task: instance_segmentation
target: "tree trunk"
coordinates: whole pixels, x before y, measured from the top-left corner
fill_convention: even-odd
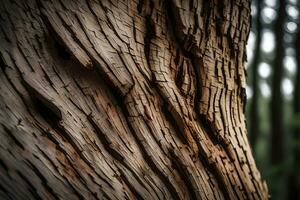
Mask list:
[[[132,1],[59,0],[47,1],[36,0],[18,1],[2,0],[0,8],[0,49],[1,55],[0,112],[0,195],[1,199],[268,199],[267,187],[256,167],[246,135],[244,111],[245,101],[245,48],[250,26],[250,4],[248,0],[206,1],[154,1],[150,0]]]
[[[292,143],[293,162],[294,160],[292,169],[289,174],[289,181],[288,194],[289,199],[295,199],[299,200],[300,198],[300,168],[299,170],[300,162],[300,146],[299,148],[300,140],[300,129],[298,124],[297,128],[296,126],[293,131]],[[297,70],[295,82],[294,99],[294,103],[293,108],[295,117],[296,116],[300,116],[300,32],[298,29],[298,32],[295,38],[295,45],[294,47],[296,52]]]
[[[274,166],[278,165],[282,165],[284,163],[285,155],[285,148],[284,146],[285,142],[285,138],[283,122],[284,115],[283,114],[283,98],[282,94],[281,87],[283,76],[284,70],[283,72],[284,44],[283,38],[284,34],[284,23],[286,15],[285,5],[287,1],[283,0],[279,0],[279,4],[278,15],[275,25],[274,29],[276,42],[276,46],[274,56],[273,72],[272,81],[272,94],[270,115],[271,119],[271,142],[272,140],[271,147],[271,162]]]
[[[256,26],[256,31],[255,48],[253,52],[254,52],[253,62],[251,66],[252,84],[253,95],[251,100],[250,115],[250,142],[253,148],[255,145],[260,134],[259,133],[260,129],[258,104],[259,96],[259,83],[258,70],[258,66],[260,62],[260,58],[261,50],[260,52],[262,26],[261,19],[262,2],[259,0],[255,3],[257,3],[257,14],[255,22]]]

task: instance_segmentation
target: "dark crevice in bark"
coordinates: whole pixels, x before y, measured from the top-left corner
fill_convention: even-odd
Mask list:
[[[70,58],[72,54],[70,49],[65,45],[64,46],[63,38],[60,37],[56,32],[48,18],[42,11],[42,9],[46,9],[41,1],[42,0],[36,0],[38,8],[40,12],[40,17],[46,28],[49,32],[50,33],[48,38],[51,39],[49,40],[54,42],[55,51],[56,50],[58,55],[65,60],[71,59]]]
[[[72,185],[68,179],[66,179],[66,180],[68,184],[71,188],[74,193],[78,198],[80,200],[85,200],[84,196],[80,194],[80,191],[76,191],[78,190]]]
[[[231,199],[230,197],[230,193],[227,185],[224,180],[223,176],[217,166],[217,163],[213,162],[214,163],[209,163],[209,159],[205,156],[203,154],[199,154],[199,158],[201,161],[205,168],[209,170],[216,180],[219,187],[218,187],[224,196],[225,199]]]
[[[226,141],[226,137],[229,137],[226,135],[222,136],[216,135],[218,141],[221,146],[225,150],[226,154],[230,160],[230,161],[234,167],[235,168],[240,167],[235,165],[235,158],[237,157],[238,153],[234,154],[234,152],[233,148],[229,142],[231,141]],[[241,188],[247,198],[249,198],[249,194],[244,182],[243,178],[239,172],[239,170],[237,170],[237,173],[236,173],[241,184],[240,185]],[[230,183],[231,183],[231,187],[233,190],[234,194],[238,197],[238,193],[237,192],[234,188],[236,183],[232,183],[231,179],[229,179]],[[227,94],[228,90],[224,89],[222,89],[220,96],[222,96],[222,93],[225,93],[224,96],[228,96]],[[225,117],[222,111],[221,114],[221,118],[224,123],[226,120],[226,116]],[[211,125],[213,133],[217,133],[213,125]],[[219,100],[219,105],[222,105],[221,98]],[[242,164],[238,158],[237,160],[240,164],[242,167]],[[226,114],[227,116],[227,111],[225,111],[225,116]],[[224,125],[224,130],[225,132],[226,128]],[[209,123],[211,124],[212,123],[208,121],[208,123]],[[230,108],[232,107],[230,106],[229,106]],[[235,130],[235,128],[232,129]],[[242,132],[241,129],[240,132]],[[250,169],[249,169],[250,171],[252,170]]]
[[[56,145],[55,146],[56,150],[57,150],[64,154],[64,155],[68,155],[68,154],[64,148],[62,148],[60,141],[56,140],[54,136],[53,137],[54,133],[52,133],[48,130],[41,126],[40,124],[36,123],[35,124],[39,130],[40,130],[42,134],[48,138],[51,142],[54,142],[52,143]]]
[[[220,137],[217,136],[219,135],[214,134],[213,130],[213,126],[212,122],[211,122],[207,119],[205,115],[201,114],[198,115],[199,120],[205,131],[214,145],[220,145]]]
[[[55,164],[51,158],[38,146],[37,147],[37,148],[41,154],[45,159],[49,161],[50,165],[58,172],[60,172],[58,170],[58,166],[56,165]]]
[[[142,144],[138,138],[138,137],[128,118],[125,118],[126,121],[129,129],[135,139],[135,140],[141,151],[144,158],[148,165],[154,173],[158,174],[157,175],[165,185],[168,190],[169,190],[171,195],[173,199],[178,200],[180,199],[178,192],[176,190],[166,175],[161,172],[154,162],[150,155],[148,153],[145,148]],[[126,116],[130,116],[130,114],[129,114],[125,104],[124,103],[124,98],[121,97],[116,90],[111,90],[111,92],[115,100],[116,98],[117,102],[117,103],[121,110],[125,117]]]
[[[243,104],[242,109],[243,114],[245,114],[246,110],[247,101],[246,88],[241,87],[239,88],[240,90],[240,94],[238,96],[240,97],[242,104]],[[239,119],[241,119],[241,115],[240,117],[241,114],[239,112]]]
[[[216,27],[216,35],[221,36],[221,41],[219,43],[219,48],[222,49],[223,49],[222,42],[222,38],[223,40],[222,35],[223,35],[222,30],[223,24],[224,26],[223,22],[227,22],[226,21],[225,15],[223,15],[223,11],[225,7],[226,6],[224,1],[222,0],[218,0],[216,6],[217,6],[217,10],[216,21],[215,29]]]
[[[150,51],[151,51],[150,47],[151,41],[155,36],[155,25],[152,19],[151,18],[151,14],[150,14],[149,14],[145,16],[146,34],[145,32],[144,43],[144,52],[147,64],[149,68],[151,68],[150,59]],[[154,6],[152,1],[151,0],[152,4],[151,9],[151,13],[153,12],[153,6]],[[153,72],[152,75],[152,82],[154,78]]]
[[[40,15],[43,22],[51,35],[52,36],[48,38],[54,38],[54,44],[60,48],[58,53],[63,53],[63,54],[59,56],[64,56],[68,57],[69,56],[65,54],[70,54],[69,59],[72,58],[82,65],[86,68],[88,69],[92,69],[95,63],[91,60],[91,56],[89,52],[86,48],[82,43],[76,34],[61,16],[59,12],[55,12],[61,22],[63,27],[67,33],[69,33],[74,42],[77,46],[76,48],[80,49],[81,53],[86,53],[87,57],[85,56],[84,60],[80,60],[72,50],[70,46],[70,44],[66,43],[66,42],[62,36],[56,31],[54,26],[47,15],[42,9],[46,10],[42,4],[41,2],[39,8],[41,11],[41,15]]]
[[[71,163],[70,158],[67,158],[67,160],[69,164],[78,178],[78,180],[80,180],[84,188],[86,188],[87,191],[95,197],[95,199],[98,199],[97,195],[94,194],[96,193],[92,191],[91,188],[89,188],[87,183],[84,178],[79,171],[79,169],[75,167],[75,164],[73,163]],[[77,191],[76,189],[76,191],[78,194],[79,195],[80,195],[80,191]],[[69,180],[67,180],[69,183],[71,186],[71,182],[70,184]],[[72,186],[74,189],[75,191],[75,187],[72,185]],[[84,199],[86,199],[83,196],[81,197]]]
[[[31,161],[27,159],[26,162],[28,165],[32,170],[40,179],[42,183],[42,184],[47,191],[48,191],[50,195],[51,194],[54,199],[60,199],[53,189],[53,188],[50,187],[47,180],[42,173]]]
[[[104,188],[103,186],[96,182],[94,177],[89,173],[88,174],[93,183],[99,187],[99,190],[101,190],[102,194],[105,198],[110,199],[108,195],[103,188]],[[106,180],[102,178],[102,177],[97,174],[101,181],[102,181],[108,185],[111,189],[113,189],[112,185]]]
[[[169,107],[168,103],[161,97],[161,98],[163,101],[161,108],[162,106],[162,112],[164,115],[167,121],[171,124],[174,129],[174,133],[175,132],[177,136],[183,144],[188,145],[188,142],[186,138],[183,133],[184,132],[183,127],[178,124],[176,120],[170,111],[168,107]]]
[[[3,55],[0,51],[0,67],[4,74],[6,72],[5,68],[8,67],[10,67],[5,63]]]
[[[40,196],[39,195],[36,188],[25,175],[23,175],[20,171],[16,170],[16,172],[19,176],[26,184],[27,185],[29,186],[29,191],[35,199],[39,200],[43,200],[44,199]]]
[[[127,177],[123,174],[121,170],[120,171],[120,175],[125,184],[127,185],[130,191],[131,192],[133,193],[137,200],[142,200],[144,199],[140,193],[136,190],[134,185],[131,184]]]
[[[123,161],[121,162],[124,167],[126,167],[127,170],[131,172],[134,177],[145,190],[147,190],[148,193],[151,194],[151,190],[150,192],[142,181],[140,176],[134,172],[134,170],[125,162]],[[118,170],[120,171],[121,174],[122,172],[122,170]],[[126,175],[124,174],[123,174],[124,176]],[[153,189],[151,186],[150,187]]]
[[[184,80],[183,72],[183,68],[184,62],[183,62],[178,66],[178,70],[176,74],[175,83],[178,88],[181,88]]]
[[[173,198],[173,199],[178,200],[180,199],[178,192],[176,190],[166,175],[162,172],[159,169],[153,161],[151,157],[151,155],[150,157],[144,147],[141,146],[143,145],[139,145],[142,151],[144,158],[153,172],[157,174],[157,175],[162,181],[163,182]],[[136,138],[138,137],[136,136],[135,136]]]
[[[61,42],[59,42],[59,40],[54,37],[55,39],[54,46],[56,50],[58,55],[63,59],[65,60],[69,60],[71,56],[70,52],[69,52]]]
[[[230,199],[229,190],[228,192],[229,189],[225,182],[223,175],[222,175],[220,170],[216,165],[218,164],[214,163],[216,162],[209,164],[209,159],[208,155],[199,154],[201,155],[199,156],[202,161],[203,164],[206,165],[206,169],[207,169],[213,174],[216,179],[222,192],[225,197],[225,199]],[[214,131],[213,125],[211,122],[207,120],[206,116],[200,115],[198,117],[202,126],[210,139],[213,143],[215,145],[219,145],[223,148],[230,159],[233,162],[232,154],[228,151],[227,145],[223,142],[220,140],[222,139],[215,134],[214,135],[213,129]]]
[[[82,153],[82,151],[75,142],[73,138],[71,136],[72,134],[68,132],[67,131],[61,124],[62,124],[62,115],[60,109],[50,101],[47,99],[29,84],[25,81],[23,79],[23,84],[27,89],[31,98],[33,103],[36,110],[45,121],[49,124],[51,128],[63,138],[63,140],[68,142],[74,149],[80,157],[81,159],[85,161],[85,163],[92,167],[90,163],[85,157]],[[60,146],[59,142],[56,141],[57,147],[61,147]],[[52,135],[47,133],[48,137]],[[67,155],[66,151],[65,154]]]
[[[186,187],[188,190],[188,192],[190,199],[195,200],[197,199],[197,195],[195,192],[196,188],[193,185],[190,179],[190,175],[187,169],[186,164],[181,162],[181,159],[177,157],[177,155],[173,152],[175,151],[171,149],[169,152],[172,163],[172,166],[177,170],[180,175],[181,179],[183,180],[187,187]]]
[[[210,27],[211,21],[212,15],[211,17],[212,12],[211,11],[213,10],[213,6],[212,6],[214,2],[212,1],[203,1],[203,4],[202,15],[204,18],[204,28],[205,26],[204,30],[206,38],[209,38],[210,36]]]
[[[169,180],[167,176],[162,173],[164,172],[161,172],[152,159],[150,155],[149,156],[145,148],[138,142],[140,148],[142,152],[143,156],[145,160],[148,164],[148,165],[154,173],[158,174],[157,175],[162,181],[168,189],[169,190],[171,195],[173,198],[174,199],[179,200],[180,198],[176,190],[172,184]],[[137,136],[134,133],[134,137],[138,140]],[[132,131],[134,131],[133,129]]]
[[[0,62],[1,70],[3,70],[4,77],[6,78],[8,82],[11,86],[12,88],[16,93],[20,100],[24,105],[30,117],[32,117],[34,120],[34,117],[31,112],[29,108],[30,108],[29,104],[25,101],[25,95],[24,95],[20,92],[18,88],[14,82],[8,75],[5,68],[10,68],[14,70],[15,70],[16,74],[18,74],[19,77],[18,77],[22,82],[23,78],[23,74],[22,73],[16,64],[16,62],[10,54],[8,54],[14,65],[14,68],[10,66],[6,65],[6,63],[3,58],[3,56],[0,51],[1,56],[0,57]]]
[[[238,56],[235,56],[235,49],[234,51],[235,47],[234,44],[234,40],[232,39],[230,35],[230,31],[228,29],[228,32],[226,36],[228,43],[228,44],[230,51],[230,58],[234,58]]]
[[[108,74],[101,65],[91,54],[84,46],[79,40],[76,36],[75,40],[78,44],[86,53],[90,58],[93,66],[97,67],[96,69],[99,74],[100,72],[100,77],[102,77],[108,84],[110,86],[114,88],[114,90],[118,90],[118,93],[123,95],[121,96],[126,96],[134,87],[134,80],[130,75],[130,82],[123,84],[119,87],[114,83],[113,78],[111,78],[106,74]],[[107,68],[116,79],[118,80],[118,78],[119,78],[109,66],[109,64],[101,57],[93,45],[91,46],[100,58],[104,62],[106,66],[108,66]],[[101,30],[106,39],[111,46],[112,48],[113,46],[106,34],[103,30]],[[91,8],[89,4],[88,3],[89,8],[95,17],[96,16],[97,16]],[[100,28],[102,29],[97,17],[96,18]],[[70,31],[74,36],[75,34],[72,29]],[[126,68],[128,73],[130,74],[128,69]],[[122,57],[120,57],[121,62],[122,61]],[[104,10],[104,8],[106,7],[102,6]],[[65,23],[63,20],[61,21],[64,23]],[[67,26],[67,24],[64,25]],[[126,67],[126,65],[123,66]]]
[[[78,104],[73,101],[75,100],[70,97],[68,97],[68,99],[74,107],[80,111],[81,112],[85,114],[87,113],[78,105]]]
[[[7,127],[5,126],[7,125],[2,124],[3,129],[7,134],[14,142],[17,146],[18,146],[23,150],[25,150],[24,146],[21,142],[21,140],[20,142],[14,134],[13,131],[12,131]]]
[[[1,183],[0,181],[0,191],[4,191],[2,192],[6,195],[7,199],[7,200],[9,199],[10,200],[15,200],[13,199],[15,198],[11,197],[11,193],[7,190],[5,188]],[[6,199],[2,199],[5,200],[6,200]]]
[[[6,42],[11,43],[12,43],[11,39],[9,38],[7,34],[4,30],[3,26],[0,26],[0,29],[3,34],[4,38],[6,41]]]
[[[100,180],[107,184],[108,187],[109,185],[109,188],[114,189],[113,185],[105,179],[99,174],[95,171],[95,173]],[[107,179],[109,179],[109,177],[105,174],[104,174]]]
[[[137,9],[140,15],[142,12],[143,7],[144,5],[144,1],[146,0],[139,0],[139,1],[137,5]]]
[[[95,132],[97,135],[99,139],[103,145],[106,151],[114,158],[119,161],[123,161],[124,159],[124,157],[118,152],[113,148],[111,146],[112,143],[108,137],[101,129],[94,120],[91,115],[87,115],[87,118],[89,122],[92,126],[94,128]]]
[[[0,165],[8,174],[9,169],[3,160],[0,158]]]
[[[45,120],[47,122],[53,126],[59,124],[62,119],[62,115],[60,110],[54,103],[49,100],[42,94],[38,91],[26,81],[24,80],[26,79],[22,79],[22,83],[25,87],[27,90],[27,91],[32,99],[32,101],[37,111]]]
[[[198,118],[204,129],[210,139],[215,145],[219,145],[226,153],[226,154],[232,163],[235,159],[233,158],[235,157],[231,152],[229,148],[229,143],[223,138],[226,138],[226,135],[219,135],[221,134],[219,130],[218,132],[213,122],[207,119],[207,116],[206,116],[202,114],[198,114]],[[221,117],[223,122],[226,121],[225,119],[225,115],[224,117],[221,111]],[[221,96],[222,94],[225,90],[222,90],[220,95]],[[221,101],[220,104],[221,106]],[[213,98],[215,98],[214,96]],[[214,100],[213,102],[215,102]]]

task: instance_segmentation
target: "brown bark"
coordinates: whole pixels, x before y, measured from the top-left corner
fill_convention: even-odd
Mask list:
[[[1,109],[0,122],[1,141],[0,146],[0,198],[5,199],[268,199],[267,185],[262,180],[256,166],[247,140],[244,115],[245,97],[245,44],[248,37],[250,22],[250,4],[248,0],[214,1],[125,1],[109,0],[99,1],[91,0],[15,1],[3,0],[0,7],[0,51],[1,55],[0,102]]]

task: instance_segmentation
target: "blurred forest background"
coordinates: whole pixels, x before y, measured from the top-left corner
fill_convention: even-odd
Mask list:
[[[247,107],[247,124],[249,133],[249,137],[258,166],[262,173],[263,178],[267,180],[272,199],[300,199],[300,19],[299,15],[300,9],[300,0],[252,0],[251,10],[252,18],[252,27],[247,46],[248,63],[246,64],[248,77],[247,96],[248,100]]]

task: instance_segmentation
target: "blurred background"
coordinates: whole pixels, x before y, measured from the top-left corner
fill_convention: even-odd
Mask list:
[[[248,77],[247,84],[247,120],[248,134],[257,163],[263,177],[267,181],[272,199],[278,200],[285,199],[300,199],[300,18],[299,14],[300,10],[300,0],[252,0],[251,10],[252,18],[252,26],[247,46],[248,63],[246,64]]]

